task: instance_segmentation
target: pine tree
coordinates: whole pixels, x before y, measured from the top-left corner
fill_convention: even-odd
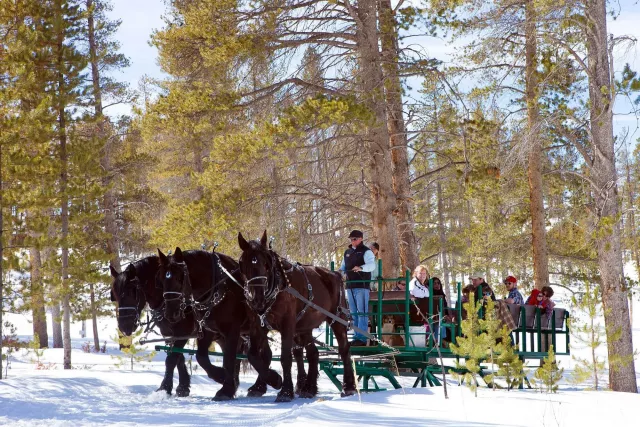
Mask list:
[[[577,362],[573,372],[573,381],[577,383],[582,383],[588,380],[592,381],[594,385],[593,389],[598,390],[601,386],[601,377],[604,373],[606,365],[606,361],[595,353],[601,347],[605,339],[605,335],[604,330],[598,322],[602,315],[600,291],[598,287],[591,287],[587,281],[584,292],[578,297],[573,296],[573,306],[586,314],[586,323],[575,321],[580,318],[577,313],[571,318],[576,320],[572,321],[571,326],[571,331],[574,341],[587,346],[590,350],[590,358],[583,358],[572,354],[572,359]]]
[[[553,345],[550,345],[548,352],[548,356],[543,359],[543,364],[535,372],[535,378],[541,381],[540,391],[543,391],[543,386],[546,393],[556,393],[558,389],[558,384],[562,377],[564,370],[563,368],[558,368],[556,361]]]
[[[475,303],[475,296],[471,292],[468,302],[463,304],[463,307],[466,311],[467,317],[461,324],[462,336],[457,338],[457,343],[450,345],[451,351],[456,355],[465,359],[464,365],[457,363],[457,368],[465,370],[464,374],[454,373],[454,377],[461,378],[474,393],[477,398],[477,377],[481,369],[480,363],[488,356],[488,349],[491,345],[487,334],[482,331],[482,325],[478,313],[482,307],[482,301]]]

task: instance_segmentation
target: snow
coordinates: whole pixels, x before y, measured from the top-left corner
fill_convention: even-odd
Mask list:
[[[587,391],[587,384],[575,386],[568,381],[574,362],[568,357],[559,358],[561,367],[565,367],[565,377],[557,394],[548,394],[533,390],[494,390],[479,386],[477,398],[466,386],[459,386],[450,378],[448,389],[449,398],[445,400],[443,387],[411,388],[414,378],[399,378],[405,389],[395,390],[383,379],[379,383],[390,390],[342,398],[327,377],[321,373],[318,396],[314,399],[297,399],[289,403],[273,403],[277,392],[271,388],[262,398],[246,398],[246,392],[256,379],[256,374],[250,370],[241,374],[241,381],[236,400],[229,402],[214,402],[210,400],[221,386],[208,379],[193,357],[191,396],[182,398],[156,391],[164,375],[164,353],[157,354],[151,362],[135,364],[132,372],[127,365],[115,367],[121,353],[110,337],[115,335],[115,318],[104,318],[99,320],[101,340],[107,340],[107,353],[84,353],[80,347],[93,339],[80,338],[80,323],[72,326],[73,347],[72,360],[74,370],[62,370],[62,349],[45,349],[41,362],[47,369],[37,369],[33,352],[21,350],[12,354],[8,378],[0,381],[0,425],[25,426],[85,426],[101,424],[123,426],[146,425],[194,426],[205,425],[288,425],[299,426],[368,424],[375,426],[411,425],[464,426],[572,426],[633,425],[640,414],[640,395],[605,391]],[[21,339],[30,340],[31,326],[26,315],[10,314],[4,317],[16,326]],[[634,329],[634,342],[637,349],[640,341],[640,327]],[[586,349],[573,349],[574,354],[586,355]],[[639,325],[640,310],[635,310],[635,325]],[[538,363],[529,361],[529,372]],[[273,362],[271,367],[280,370],[279,362]],[[178,385],[177,371],[174,377],[174,387]],[[220,365],[220,360],[212,358],[213,363]]]

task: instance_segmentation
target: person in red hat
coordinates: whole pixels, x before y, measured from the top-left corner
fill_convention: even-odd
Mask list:
[[[506,279],[505,277],[504,283],[509,293],[505,301],[510,304],[524,305],[524,300],[522,295],[517,288],[517,279],[513,276],[509,275]]]

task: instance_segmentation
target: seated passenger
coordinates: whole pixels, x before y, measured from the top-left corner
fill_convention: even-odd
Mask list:
[[[534,305],[542,309],[546,314],[550,314],[554,307],[555,307],[555,303],[550,299],[554,293],[553,289],[549,286],[544,286],[541,290],[535,289],[532,292],[526,303],[528,305]]]
[[[429,278],[427,267],[423,265],[420,265],[415,268],[413,275],[413,279],[409,282],[409,288],[410,294],[416,298],[429,298],[429,291],[427,279]]]
[[[504,281],[504,283],[509,293],[505,300],[507,303],[512,304],[524,305],[524,300],[522,295],[517,288],[517,279],[513,276],[509,275]]]
[[[471,275],[470,277],[473,286],[476,293],[476,302],[477,300],[490,298],[494,301],[496,301],[495,294],[491,288],[484,279],[483,274],[478,272]]]

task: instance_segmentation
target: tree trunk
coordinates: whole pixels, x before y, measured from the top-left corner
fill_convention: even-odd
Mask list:
[[[628,225],[628,237],[631,244],[631,255],[634,262],[637,275],[640,280],[640,258],[638,244],[638,238],[635,217],[636,213],[635,208],[636,188],[635,186],[636,182],[631,180],[631,168],[628,149],[625,154],[626,186],[628,194],[628,207],[629,215],[627,223]],[[629,307],[631,327],[633,330],[633,294],[629,293]]]
[[[98,332],[97,311],[95,300],[95,296],[94,285],[90,283],[90,295],[91,313],[93,330],[94,346],[95,352],[100,352],[100,344]]]
[[[442,282],[444,286],[444,290],[448,300],[451,301],[451,289],[449,281],[449,271],[447,259],[447,248],[446,233],[444,219],[444,207],[443,205],[441,184],[439,180],[436,185],[437,197],[438,219],[438,230],[440,246],[440,252],[442,272]]]
[[[44,291],[42,276],[42,267],[41,254],[39,248],[30,247],[30,271],[31,293],[31,304],[33,324],[33,330],[34,336],[38,336],[40,349],[48,347],[48,338]]]
[[[527,143],[529,152],[528,161],[528,176],[530,200],[530,210],[532,225],[532,238],[534,283],[536,288],[540,289],[549,284],[548,260],[548,252],[546,234],[542,184],[542,145],[539,137],[540,131],[539,108],[538,102],[539,84],[537,76],[537,37],[535,4],[533,0],[527,0],[525,6],[526,20],[525,24],[526,80],[526,95],[528,122],[527,127]]]
[[[397,201],[397,222],[401,269],[413,269],[420,264],[417,241],[414,231],[414,205],[412,196],[409,169],[407,136],[403,113],[402,90],[398,67],[398,58],[399,52],[397,27],[390,0],[380,0],[380,26],[383,70],[385,79],[385,88],[387,112],[387,125],[390,138],[391,156],[393,167],[393,183]]]
[[[53,348],[63,348],[63,339],[61,317],[61,310],[59,301],[54,301],[51,305],[52,322],[53,344]]]
[[[383,88],[384,81],[381,66],[381,60],[378,43],[376,0],[359,0],[355,18],[356,22],[356,35],[361,77],[360,81],[362,96],[366,105],[374,116],[365,131],[365,142],[369,157],[370,165],[371,181],[370,185],[373,210],[373,233],[380,246],[380,257],[383,262],[383,272],[386,277],[397,277],[400,271],[396,219],[395,215],[397,208],[396,197],[393,186],[393,166],[391,157]]]
[[[70,294],[68,279],[69,255],[68,241],[69,227],[69,198],[67,193],[68,179],[68,166],[65,100],[66,88],[63,70],[64,66],[64,40],[65,36],[63,28],[58,28],[57,35],[57,62],[58,72],[57,97],[58,131],[60,166],[61,230],[61,287],[63,318],[63,369],[71,369],[71,354],[70,321],[71,317]],[[61,1],[56,1],[56,15],[58,20],[63,20],[63,14]]]
[[[117,271],[121,271],[121,264],[119,254],[118,228],[116,220],[116,208],[117,200],[113,186],[113,168],[111,158],[111,143],[110,139],[106,133],[107,124],[106,119],[103,114],[102,93],[100,78],[100,72],[95,35],[94,12],[94,0],[86,0],[88,25],[89,49],[92,81],[94,96],[93,104],[95,117],[98,123],[99,138],[104,141],[103,151],[101,159],[101,165],[104,171],[103,184],[104,191],[103,200],[103,206],[105,230],[107,235],[106,240],[107,251],[110,257],[111,264]]]
[[[2,347],[3,329],[3,321],[4,301],[3,297],[4,293],[3,270],[3,265],[2,265],[4,245],[3,244],[3,232],[4,228],[3,215],[3,195],[2,166],[2,145],[0,145],[0,381],[3,377]]]
[[[602,280],[601,289],[606,329],[609,366],[609,381],[611,390],[638,393],[634,365],[634,356],[628,308],[627,291],[624,281],[618,214],[619,210],[612,118],[613,87],[609,59],[606,6],[606,0],[587,0],[586,5],[586,26],[587,55],[589,72],[590,121],[594,155],[592,173],[595,212],[597,221],[595,234],[598,263]]]

